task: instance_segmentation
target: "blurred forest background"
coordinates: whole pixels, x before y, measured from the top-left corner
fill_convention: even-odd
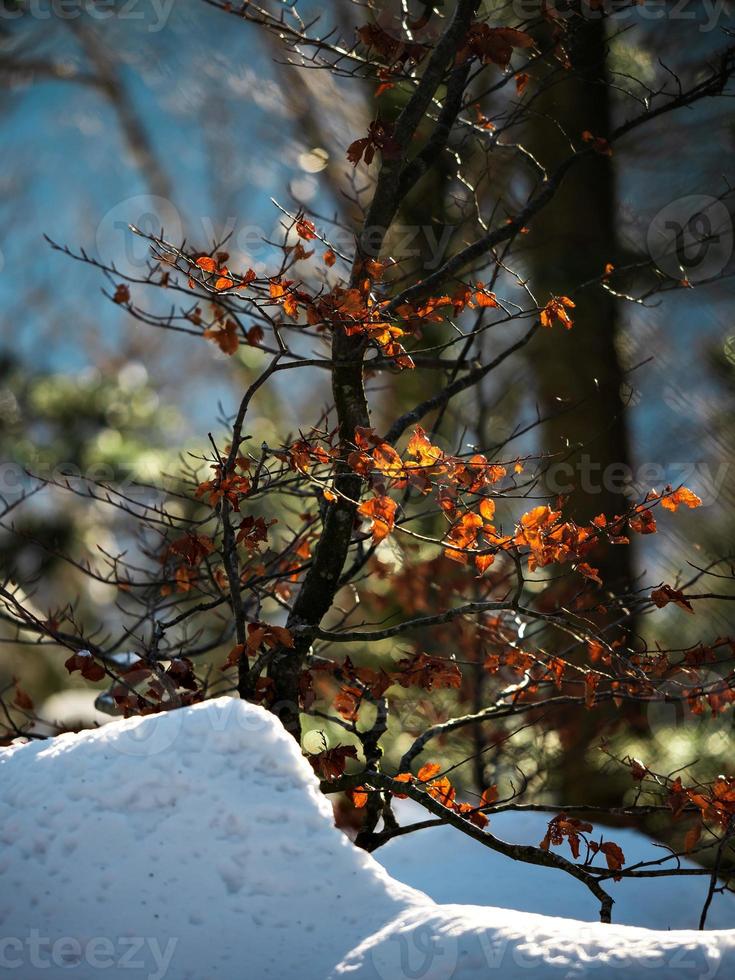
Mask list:
[[[356,220],[355,177],[344,151],[375,116],[375,92],[358,81],[338,86],[326,72],[304,71],[278,62],[265,37],[199,0],[69,3],[62,18],[52,1],[1,0],[0,19],[0,228],[0,492],[10,502],[35,483],[25,470],[46,478],[80,474],[110,486],[133,480],[160,487],[185,453],[202,450],[209,432],[217,435],[262,355],[246,347],[229,359],[216,346],[141,325],[110,301],[110,284],[98,272],[55,251],[44,237],[131,270],[145,269],[146,246],[127,231],[128,222],[205,252],[226,239],[233,266],[263,271],[276,254],[280,215],[272,201],[340,218],[348,236]],[[559,404],[584,405],[513,441],[518,455],[541,448],[551,452],[579,444],[592,467],[621,464],[629,493],[684,482],[702,498],[705,507],[636,542],[631,567],[616,569],[622,575],[672,583],[689,560],[702,566],[733,551],[735,339],[731,225],[711,253],[684,270],[692,288],[663,293],[649,305],[613,299],[587,306],[582,294],[575,319],[590,329],[542,339],[492,381],[469,410],[484,447],[502,444]],[[597,159],[573,192],[560,194],[528,237],[526,267],[540,295],[561,294],[605,268],[662,256],[667,219],[684,223],[693,215],[691,196],[725,194],[727,162],[735,150],[735,120],[724,99],[646,128],[610,159]],[[29,589],[42,616],[73,600],[114,633],[116,590],[83,580],[63,557],[119,552],[135,539],[130,522],[91,499],[48,487],[6,518],[24,533],[20,542],[0,530],[0,559],[5,573]],[[581,131],[574,118],[595,115],[602,133],[619,114],[614,87],[655,85],[670,60],[694,70],[734,24],[726,3],[714,14],[709,5],[662,4],[658,19],[628,12],[604,25],[591,19],[585,38],[586,71],[613,84],[596,88],[595,104],[582,106],[572,78],[545,95],[563,107],[571,131]],[[693,715],[669,716],[661,706],[625,731],[623,752],[656,754],[664,770],[702,758],[713,773],[730,754],[731,712],[704,729]],[[72,726],[90,718],[91,692],[70,706],[56,696],[71,684],[58,651],[10,643],[0,653],[0,683],[5,691],[20,677],[43,717]],[[445,180],[408,203],[398,223],[408,228],[425,221],[428,199],[433,235],[420,235],[416,263],[432,262],[442,242],[459,241],[450,168]],[[329,397],[326,390],[301,390],[288,383],[270,403],[262,399],[254,425],[259,440],[280,442]],[[712,602],[689,618],[673,605],[656,619],[662,643],[679,645],[733,633],[732,604]],[[363,23],[368,16],[348,0],[296,0],[303,17],[323,9],[326,21]],[[576,489],[573,503],[584,516],[613,511],[621,490]],[[490,174],[494,193],[522,197],[516,173]],[[517,23],[522,5],[496,3],[498,22]],[[521,134],[531,149],[548,140],[540,105],[538,131]],[[449,446],[461,438],[462,420],[456,418],[441,434]],[[572,759],[558,781],[578,778]],[[380,413],[378,381],[371,397]],[[530,757],[542,749],[530,739]]]

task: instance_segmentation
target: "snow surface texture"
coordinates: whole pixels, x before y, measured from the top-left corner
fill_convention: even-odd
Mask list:
[[[586,923],[496,908],[461,905],[438,905],[430,909],[412,909],[360,945],[337,967],[337,976],[354,980],[394,980],[414,977],[429,980],[509,980],[589,978],[596,980],[660,980],[688,978],[731,980],[735,970],[735,936],[734,932],[655,931],[621,926]]]
[[[264,710],[224,697],[187,710],[109,724],[98,730],[0,751],[0,876],[0,973],[26,980],[115,977],[152,980],[332,980],[474,980],[478,978],[595,977],[727,978],[735,973],[735,932],[659,932],[579,922],[487,907],[435,904],[428,896],[396,881],[370,856],[358,850],[333,826],[330,808],[294,742]]]
[[[393,877],[420,889],[441,904],[495,904],[522,911],[598,922],[600,905],[584,885],[556,869],[530,865],[520,865],[495,852],[479,847],[475,841],[450,827],[436,827],[397,838],[375,852],[375,857]],[[709,884],[707,877],[691,876],[673,880],[669,878],[630,879],[605,884],[614,901],[613,922],[656,929],[696,929]],[[492,816],[492,833],[511,843],[538,844],[545,834],[548,820],[554,814],[533,812],[507,812]],[[590,837],[614,841],[622,847],[628,865],[665,856],[665,852],[640,831],[597,826]],[[707,929],[735,928],[735,894],[714,896],[707,918]],[[411,800],[395,802],[395,811],[401,824],[406,825],[426,818],[426,811]],[[682,860],[681,867],[694,867],[694,863]],[[566,844],[559,852],[571,856]]]
[[[96,730],[15,747],[0,753],[0,973],[15,963],[18,979],[116,976],[179,980],[287,978],[323,979],[346,952],[401,912],[426,899],[396,881],[334,827],[331,806],[320,793],[311,768],[271,714],[237,700],[224,698],[181,711],[113,723]]]

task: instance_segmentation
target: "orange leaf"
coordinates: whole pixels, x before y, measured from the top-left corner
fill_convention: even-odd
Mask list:
[[[269,288],[270,298],[276,300],[281,300],[285,314],[294,319],[298,316],[298,303],[296,298],[287,288],[290,282],[285,282],[271,281]]]
[[[438,689],[460,688],[462,677],[460,669],[456,663],[443,657],[433,657],[425,653],[420,652],[407,659],[399,662],[398,669],[392,677],[403,687],[415,686],[422,687],[429,692]]]
[[[234,321],[228,319],[222,328],[218,329],[211,328],[204,331],[203,336],[217,345],[222,352],[230,356],[234,355],[237,351],[239,347],[239,335],[237,326]]]
[[[592,567],[586,563],[578,563],[576,570],[586,578],[596,583],[601,586],[603,585],[602,579],[600,577],[598,569]]]
[[[358,809],[364,808],[367,804],[368,800],[368,794],[364,786],[358,786],[349,793],[354,807]]]
[[[74,654],[66,660],[64,665],[70,674],[79,670],[84,678],[92,682],[96,682],[102,680],[105,676],[105,671],[103,667],[95,661],[91,653],[85,649]]]
[[[479,509],[480,513],[484,520],[491,522],[493,521],[495,514],[496,506],[494,501],[490,498],[483,498],[480,503]]]
[[[498,304],[495,293],[486,291],[484,285],[481,283],[477,283],[477,292],[475,295],[475,301],[478,306],[482,308],[497,308]]]
[[[471,807],[468,815],[470,823],[482,829],[483,829],[489,824],[489,819],[487,815]],[[461,804],[460,810],[467,806],[466,804]]]
[[[379,542],[389,535],[394,527],[397,505],[395,501],[386,496],[377,496],[361,504],[358,508],[359,515],[372,520],[371,533],[374,542]]]
[[[295,646],[293,637],[291,633],[287,628],[279,626],[270,626],[270,632],[279,645],[292,650]]]
[[[471,55],[478,57],[485,64],[494,64],[502,68],[506,68],[510,61],[514,48],[528,48],[533,46],[534,42],[530,35],[517,29],[506,27],[491,28],[487,23],[477,22],[472,24],[465,38],[464,46],[458,55],[458,61],[463,62]]]
[[[375,98],[378,98],[387,91],[391,90],[395,87],[395,83],[386,82],[382,82],[376,89],[374,95]]]
[[[221,668],[222,672],[239,664],[241,657],[245,650],[245,644],[238,644],[233,647]]]
[[[362,699],[363,693],[359,688],[349,687],[344,687],[336,694],[334,702],[335,708],[342,717],[349,721],[353,721],[357,718]]]
[[[625,857],[621,848],[613,841],[603,842],[600,846],[600,850],[605,856],[607,864],[609,869],[615,871],[620,870],[623,866],[625,862]],[[618,877],[614,880],[620,880]]]
[[[698,842],[701,836],[702,830],[702,826],[701,822],[697,822],[687,833],[685,836],[684,845],[684,851],[687,853],[691,852]]]
[[[444,554],[453,561],[463,564],[467,564],[467,556],[464,552],[474,547],[479,533],[483,526],[483,521],[480,516],[471,512],[467,512],[453,525],[446,537],[446,548]]]
[[[481,797],[480,806],[483,807],[489,806],[496,802],[498,798],[498,792],[497,785],[494,784],[486,789],[485,789]]]
[[[694,493],[686,487],[682,487],[672,492],[663,495],[661,501],[661,506],[665,509],[675,513],[680,505],[684,505],[692,510],[702,505],[702,500]]]
[[[307,757],[314,770],[322,779],[332,780],[344,775],[347,759],[357,759],[357,750],[355,746],[345,746],[341,745],[323,751],[317,754],[312,754]]]
[[[629,522],[631,529],[643,535],[656,533],[657,529],[656,520],[651,510],[646,508],[640,504],[636,509],[635,515],[630,518]]]
[[[427,784],[427,790],[430,795],[445,806],[449,807],[455,802],[456,792],[447,776],[432,781]]]
[[[551,328],[556,321],[560,322],[566,329],[572,329],[573,322],[566,309],[573,309],[576,305],[572,300],[565,296],[559,297],[552,297],[541,312],[540,317],[541,326],[545,328]]]
[[[196,265],[203,271],[207,273],[214,273],[217,268],[216,260],[208,256],[202,256],[196,260]]]
[[[292,319],[296,319],[298,315],[298,304],[296,299],[290,292],[284,299],[283,305],[284,313]]]
[[[189,533],[171,542],[167,550],[167,557],[172,555],[181,558],[189,565],[193,567],[198,565],[215,550],[215,545],[211,538],[205,535],[198,535]]]
[[[496,557],[492,554],[477,554],[474,558],[475,567],[480,576],[483,575],[486,570],[493,565]]]
[[[585,676],[585,703],[587,708],[591,708],[594,706],[596,697],[596,690],[599,685],[601,678],[599,674],[590,671]]]
[[[296,223],[296,230],[299,237],[305,240],[312,240],[317,237],[315,227],[311,221],[305,220],[301,220]]]
[[[662,608],[671,603],[676,605],[687,613],[694,614],[694,610],[691,604],[680,590],[677,590],[666,584],[652,591],[651,599],[658,608]]]
[[[436,763],[427,763],[419,769],[417,777],[419,781],[426,782],[434,778],[441,770],[441,765]]]

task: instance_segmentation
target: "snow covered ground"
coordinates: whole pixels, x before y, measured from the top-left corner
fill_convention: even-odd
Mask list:
[[[0,973],[26,980],[113,977],[179,980],[330,980],[462,980],[592,976],[600,979],[641,976],[727,978],[735,973],[735,932],[659,932],[587,923],[483,906],[439,905],[426,895],[393,879],[374,858],[356,849],[333,825],[330,808],[294,742],[265,711],[236,700],[222,698],[190,709],[106,725],[99,730],[13,747],[0,753]],[[490,875],[477,860],[473,877]]]
[[[429,909],[411,909],[350,953],[337,967],[336,976],[356,980],[491,980],[517,980],[589,978],[596,980],[659,980],[682,980],[686,978],[730,980],[735,970],[735,935],[730,932],[666,932],[580,922],[489,907],[458,905],[437,905]]]

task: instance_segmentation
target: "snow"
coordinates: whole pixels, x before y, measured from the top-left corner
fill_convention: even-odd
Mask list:
[[[642,977],[657,976],[665,980],[696,977],[700,980],[731,976],[735,967],[735,932],[666,932],[590,923],[480,906],[444,905],[428,909],[411,909],[353,950],[337,968],[336,976],[353,980],[394,980],[416,978],[423,980],[532,980],[536,978],[559,980],[588,977],[598,980],[638,980]]]
[[[99,978],[101,961],[108,964],[104,976],[131,977],[125,957],[143,965],[136,975],[154,980],[187,980],[300,977],[323,980],[343,955],[402,911],[426,899],[396,881],[333,826],[331,805],[320,793],[311,768],[271,714],[234,699],[218,699],[190,709],[108,724],[96,730],[18,746],[0,753],[0,876],[0,971],[16,962],[18,979],[68,977]]]
[[[438,905],[428,896],[392,878],[373,857],[355,848],[333,825],[331,810],[307,762],[271,714],[240,701],[226,698],[165,714],[110,723],[96,730],[15,746],[0,752],[0,875],[0,971],[24,980],[134,976],[154,980],[336,980],[345,976],[357,980],[475,980],[479,977],[577,977],[592,971],[600,978],[647,975],[649,968],[660,967],[667,978],[727,976],[735,971],[735,932],[661,932],[580,922],[482,906]],[[429,846],[428,862],[442,849]]]
[[[449,827],[437,827],[424,830],[395,839],[375,852],[375,857],[394,878],[413,885],[441,904],[495,904],[517,910],[589,921],[598,921],[599,905],[583,884],[554,869],[517,863],[478,844]],[[667,878],[627,879],[606,886],[614,901],[613,922],[655,929],[677,929],[696,928],[708,887],[708,878],[691,876],[673,881]],[[505,812],[492,817],[492,832],[507,842],[536,845],[543,839],[551,813],[525,812]],[[629,828],[609,828],[596,825],[592,838],[598,840],[601,834],[620,845],[629,864],[664,857],[666,852],[641,833]],[[735,928],[735,895],[728,893],[714,897],[707,919],[708,929]],[[396,802],[396,813],[401,824],[408,825],[428,817],[424,809],[410,800]],[[682,868],[695,867],[691,861],[681,861]],[[559,853],[572,857],[566,845]]]

